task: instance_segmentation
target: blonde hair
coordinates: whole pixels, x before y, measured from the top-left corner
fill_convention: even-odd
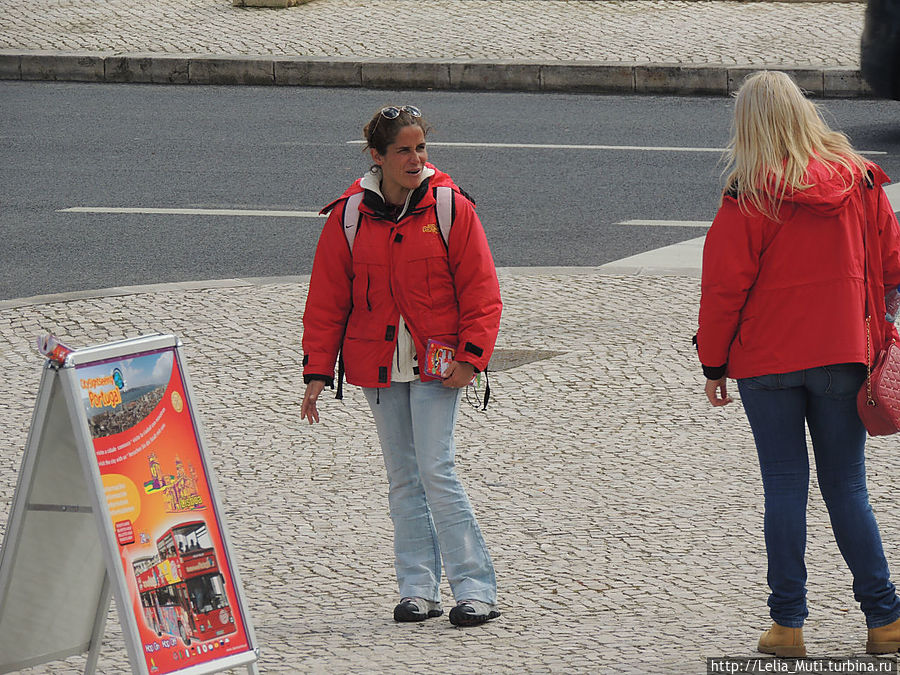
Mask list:
[[[829,128],[816,105],[809,101],[790,77],[783,72],[759,71],[745,80],[736,96],[732,134],[725,156],[727,162],[725,192],[737,192],[737,200],[744,213],[752,207],[776,221],[784,196],[812,187],[803,181],[810,160],[814,157],[822,161],[832,175],[836,172],[835,165],[844,166],[853,177],[865,172],[865,160],[855,152],[846,136]],[[856,179],[843,179],[846,191],[852,189]]]

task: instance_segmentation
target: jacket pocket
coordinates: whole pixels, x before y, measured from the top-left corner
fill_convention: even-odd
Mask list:
[[[410,300],[420,307],[429,310],[445,311],[457,305],[454,283],[450,271],[448,258],[442,244],[437,244],[418,251],[405,262],[406,293]]]

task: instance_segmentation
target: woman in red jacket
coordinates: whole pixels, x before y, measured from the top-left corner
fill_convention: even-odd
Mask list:
[[[881,169],[854,152],[845,136],[829,129],[816,109],[786,74],[764,71],[747,78],[736,98],[728,177],[720,209],[706,237],[703,256],[702,289],[697,345],[706,378],[706,395],[714,407],[729,404],[725,376],[736,379],[757,448],[765,494],[764,530],[768,562],[769,604],[773,626],[761,636],[757,649],[780,656],[805,656],[802,627],[807,616],[805,552],[809,465],[806,443],[806,425],[812,438],[818,480],[840,551],[852,573],[854,594],[867,620],[869,653],[887,653],[900,649],[900,602],[891,581],[878,528],[868,500],[864,456],[866,432],[856,410],[856,395],[865,379],[867,357],[897,333],[885,320],[885,291],[900,285],[900,234],[896,218],[881,186],[888,179]],[[865,275],[868,279],[871,337],[866,332]],[[864,248],[863,232],[868,221],[868,234]],[[867,247],[868,269],[863,266]]]
[[[333,385],[335,363],[340,351],[348,382],[362,387],[374,417],[388,475],[390,512],[394,527],[395,566],[401,599],[394,609],[395,621],[420,621],[443,614],[439,590],[442,561],[456,602],[448,617],[455,626],[473,626],[498,617],[494,568],[470,504],[454,468],[454,429],[462,389],[488,365],[499,327],[501,304],[498,281],[483,229],[471,202],[447,176],[428,163],[425,138],[428,128],[418,108],[390,106],[379,110],[362,131],[374,164],[370,171],[323,211],[329,214],[317,247],[303,321],[304,379],[307,385],[300,417],[318,423],[317,400],[325,385]],[[425,366],[430,343],[446,345],[454,351],[443,374],[430,377]],[[442,211],[435,195],[443,187],[442,198],[447,208]]]

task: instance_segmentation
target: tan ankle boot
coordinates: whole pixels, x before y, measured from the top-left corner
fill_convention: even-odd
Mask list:
[[[767,654],[773,654],[778,657],[797,658],[806,656],[806,650],[803,639],[802,628],[785,627],[773,622],[772,627],[763,633],[758,644],[758,651]]]
[[[871,654],[884,654],[897,652],[900,647],[900,618],[891,623],[881,627],[868,629],[868,638],[866,646],[866,653]]]

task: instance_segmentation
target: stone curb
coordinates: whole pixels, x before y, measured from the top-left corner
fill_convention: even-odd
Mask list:
[[[789,72],[810,94],[831,98],[870,97],[874,95],[857,69],[844,67],[804,68],[779,66],[734,66],[679,64],[641,64],[598,61],[559,62],[518,60],[428,59],[389,59],[346,57],[236,56],[230,55],[0,50],[0,80],[22,80],[193,84],[362,87],[366,88],[610,93],[728,95],[734,92],[747,74],[764,68]]]
[[[159,283],[64,292],[4,300],[0,300],[0,311],[27,307],[131,295],[218,289],[237,289],[268,285],[309,283],[309,275],[290,275],[284,276],[232,278]],[[699,277],[699,270],[690,269],[686,266],[681,267],[631,264],[627,262],[621,265],[617,262],[588,267],[555,266],[551,267],[497,267],[497,273],[500,278],[512,275],[518,276],[543,275],[571,276],[587,274],[605,274],[615,276],[676,276]]]

